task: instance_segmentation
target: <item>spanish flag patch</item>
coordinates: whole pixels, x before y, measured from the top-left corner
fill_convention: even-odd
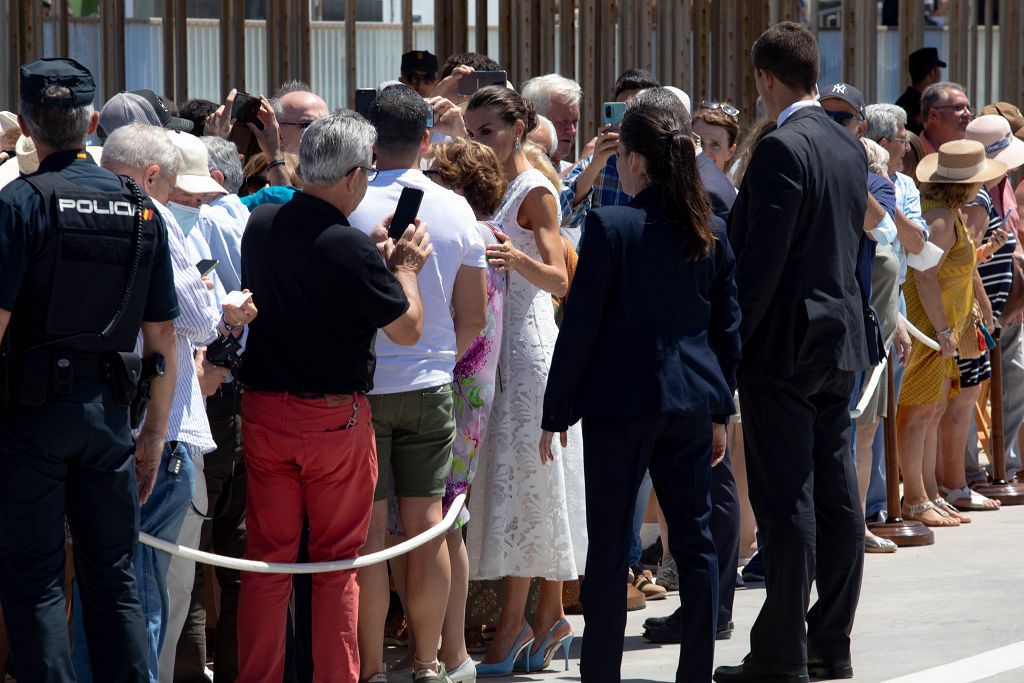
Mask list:
[[[143,220],[147,221],[152,220],[153,216],[153,211],[150,209],[144,209],[142,214]]]

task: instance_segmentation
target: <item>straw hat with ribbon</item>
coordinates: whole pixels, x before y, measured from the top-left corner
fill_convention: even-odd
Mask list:
[[[955,183],[966,184],[987,182],[1000,177],[1007,172],[1007,165],[1002,162],[987,158],[984,144],[975,140],[958,140],[945,143],[940,147],[938,152],[925,156],[917,166],[916,177],[923,183]]]
[[[976,118],[967,126],[966,139],[975,140],[983,144],[988,158],[1005,163],[1008,169],[1012,170],[1024,164],[1024,142],[1014,137],[1010,124],[1007,119],[999,115],[984,115]]]

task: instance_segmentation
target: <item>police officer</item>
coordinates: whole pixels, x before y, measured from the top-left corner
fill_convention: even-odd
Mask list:
[[[138,534],[139,503],[150,495],[162,452],[175,378],[175,333],[171,322],[178,314],[166,233],[152,204],[133,183],[97,166],[85,151],[85,137],[95,131],[99,118],[92,105],[96,87],[89,71],[71,59],[40,59],[21,66],[21,130],[34,141],[40,162],[37,173],[17,179],[0,191],[0,420],[0,595],[21,683],[74,681],[65,616],[65,517],[73,537],[75,566],[88,638],[105,646],[94,651],[92,659],[95,681],[140,683],[147,680],[145,629],[131,562]],[[141,328],[143,355],[166,358],[166,374],[153,380],[149,408],[135,443],[129,414],[143,362],[133,351]]]

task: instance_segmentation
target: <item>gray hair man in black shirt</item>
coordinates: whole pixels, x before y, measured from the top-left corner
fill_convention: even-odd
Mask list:
[[[304,132],[299,153],[305,189],[284,205],[259,207],[251,216],[242,244],[242,284],[269,293],[259,319],[251,326],[240,379],[246,387],[242,405],[243,433],[248,480],[247,505],[248,557],[273,562],[295,562],[304,515],[310,522],[309,556],[312,563],[354,557],[366,539],[377,474],[375,439],[365,392],[371,390],[375,363],[373,344],[378,328],[397,344],[414,345],[420,338],[424,316],[416,277],[432,250],[424,224],[410,225],[397,243],[389,239],[378,248],[368,236],[349,226],[347,217],[363,199],[372,170],[373,127],[360,117],[347,112],[317,120]],[[249,681],[280,682],[284,665],[284,622],[292,583],[289,575],[243,574],[238,619],[239,679]],[[354,680],[359,672],[356,626],[358,595],[355,571],[316,574],[313,580],[313,660],[318,676],[324,680]]]

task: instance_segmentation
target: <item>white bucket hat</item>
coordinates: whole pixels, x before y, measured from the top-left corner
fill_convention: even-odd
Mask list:
[[[211,193],[228,194],[226,190],[211,177],[208,165],[208,152],[204,143],[198,138],[188,133],[170,132],[168,134],[172,142],[181,154],[183,162],[178,174],[176,187],[183,191],[196,194],[207,194]]]
[[[1010,171],[1024,164],[1024,142],[1014,137],[1010,124],[1004,117],[997,115],[982,115],[971,121],[966,130],[966,139],[977,141],[984,145],[987,158],[1003,162]]]

